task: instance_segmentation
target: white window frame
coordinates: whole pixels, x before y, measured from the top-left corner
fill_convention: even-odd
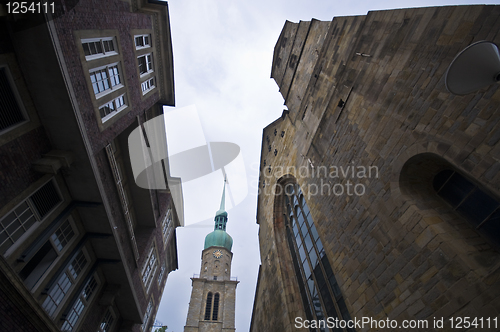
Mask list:
[[[116,62],[114,63],[108,64],[104,66],[93,68],[89,70],[89,76],[98,71],[106,70],[105,71],[107,75],[106,79],[108,82],[109,88],[102,91],[96,93],[93,84],[92,80],[90,77],[91,88],[94,95],[96,99],[98,99],[112,92],[124,87],[123,82],[123,71],[122,73],[120,62]],[[109,76],[109,72],[110,68],[114,67],[116,66],[118,73],[118,77],[120,78],[120,82],[118,84],[112,85],[111,81],[111,77]]]
[[[162,221],[162,233],[164,245],[164,247],[167,243],[168,238],[170,234],[172,228],[173,220],[171,208],[169,208],[165,216]]]
[[[153,54],[151,53],[146,53],[148,54],[144,54],[137,57],[138,61],[138,65],[140,77],[142,77],[154,71],[153,58]],[[146,70],[144,73],[141,73],[140,70],[140,61],[139,59],[144,57],[145,58]],[[149,66],[148,58],[149,56],[151,60],[150,63],[151,65]]]
[[[71,261],[62,273],[57,276],[57,281],[52,286],[50,290],[48,291],[47,296],[42,304],[43,308],[50,317],[55,318],[64,307],[66,303],[70,297],[79,281],[86,273],[92,261],[90,257],[85,248],[83,248],[77,252]],[[52,302],[56,303],[55,309],[50,313],[46,307],[47,300],[51,297],[51,293],[55,287],[60,286],[59,282],[64,273],[71,284],[62,297],[57,304],[52,298]],[[85,262],[80,271],[75,278],[71,272],[70,267],[75,260],[80,256],[81,252],[85,258]]]
[[[124,109],[128,107],[127,102],[127,100],[125,94],[123,94],[115,98],[109,102],[99,107],[99,115],[102,123],[104,123],[113,117]],[[109,105],[109,104],[113,104],[114,110],[108,114],[103,117],[102,118],[101,110],[105,107]],[[117,107],[118,103],[118,100],[120,100],[120,98],[123,98],[123,103],[121,106]]]
[[[6,78],[9,85],[16,100],[18,106],[20,110],[21,116],[25,119],[21,121],[7,127],[0,131],[0,135],[4,134],[30,121],[29,117],[25,108],[23,102],[11,73],[8,65],[0,65],[0,69],[4,69]]]
[[[158,268],[158,261],[155,242],[153,244],[144,263],[142,270],[142,281],[146,290],[146,293],[149,293],[150,288],[155,275]]]
[[[101,45],[102,53],[98,53],[90,55],[85,55],[85,59],[88,61],[96,59],[110,56],[118,54],[117,49],[117,45],[115,37],[104,37],[100,38],[95,38],[81,39],[82,47],[83,49],[83,44],[90,43],[95,43],[99,42]],[[112,41],[114,50],[106,52],[104,46],[103,42],[107,42],[105,41]],[[85,53],[85,48],[84,51]]]
[[[57,255],[57,257],[40,277],[38,281],[34,285],[31,292],[36,292],[36,291],[44,281],[46,277],[61,258],[64,253],[69,250],[73,243],[78,237],[79,233],[72,216],[70,216],[63,221],[55,231],[51,235],[48,240],[51,244],[55,251]],[[62,248],[60,251],[58,247],[53,238],[56,233],[67,221],[73,233],[71,237]]]
[[[164,261],[162,265],[163,266],[161,266],[159,275],[158,276],[158,286],[161,286],[162,281],[164,273],[165,273],[166,267],[166,265]]]
[[[142,82],[141,81],[141,86],[142,94],[145,95],[155,88],[156,87],[155,83],[156,79],[155,77],[152,77],[148,79]]]
[[[97,330],[97,332],[111,332],[117,319],[117,316],[115,312],[112,307],[108,307],[108,308],[105,313]],[[106,317],[111,317],[111,323],[110,323],[108,318]]]
[[[144,315],[144,321],[142,325],[141,326],[141,330],[145,332],[149,323],[150,317],[151,319],[151,314],[153,307],[153,298],[151,298],[148,304],[146,311]]]
[[[93,273],[85,284],[77,299],[73,304],[61,326],[61,331],[69,332],[75,330],[81,322],[81,318],[84,317],[93,300],[97,295],[96,295],[99,291],[101,283],[97,273]],[[92,280],[94,280],[94,286],[91,290],[91,294],[87,297],[85,297],[87,287],[91,285]],[[72,323],[69,322],[69,318],[72,318],[72,313],[76,314],[76,320]],[[80,308],[83,306],[83,309]]]
[[[64,198],[57,184],[57,181],[52,177],[37,188],[25,199],[19,203],[12,209],[1,218],[0,219],[1,224],[5,218],[13,213],[17,216],[6,228],[8,228],[15,220],[19,220],[18,212],[16,211],[21,205],[26,204],[28,208],[23,211],[23,215],[27,211],[31,213],[31,217],[29,219],[33,218],[35,219],[34,223],[27,228],[23,227],[27,222],[22,223],[21,227],[25,228],[23,234],[13,243],[8,247],[3,255],[6,257],[10,255],[17,247],[21,243],[25,240],[28,235],[35,229],[56,209],[64,202]],[[42,218],[37,210],[35,203],[33,203],[32,198],[40,189],[46,185],[51,181],[60,199],[60,201],[55,205],[54,205]],[[10,234],[1,244],[10,239]],[[2,231],[0,227],[0,234]],[[19,228],[18,229],[13,233],[17,232]]]
[[[142,34],[140,35],[134,35],[134,43],[136,50],[144,49],[145,48],[151,47],[151,35],[149,34]],[[142,37],[142,41],[143,45],[137,45],[137,38],[139,38]],[[146,36],[149,40],[149,43],[146,43],[145,40]]]

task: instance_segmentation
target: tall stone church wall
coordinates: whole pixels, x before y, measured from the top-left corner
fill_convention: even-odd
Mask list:
[[[280,118],[265,128],[263,133],[257,220],[260,226],[259,233],[261,264],[250,331],[294,331],[294,317],[306,317],[286,236],[278,183],[290,176],[300,185],[326,253],[352,318],[370,317],[374,319],[425,319],[432,323],[433,317],[498,317],[500,310],[500,255],[498,249],[437,194],[433,188],[433,178],[443,169],[453,170],[498,201],[500,196],[500,90],[497,84],[465,96],[453,95],[446,90],[444,79],[449,64],[460,51],[476,41],[487,40],[500,45],[500,6],[449,6],[368,12],[366,16],[336,17],[330,22],[286,22],[275,48],[272,73],[288,108]]]

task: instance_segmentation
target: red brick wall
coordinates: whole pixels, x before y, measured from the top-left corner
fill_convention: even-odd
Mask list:
[[[0,331],[19,332],[37,332],[38,330],[32,325],[30,321],[25,318],[21,310],[15,305],[10,297],[0,288]]]
[[[67,68],[84,121],[85,128],[91,141],[92,151],[99,151],[135,120],[137,115],[141,114],[159,100],[159,92],[155,93],[145,100],[141,100],[142,97],[137,72],[136,57],[134,51],[133,35],[129,32],[133,29],[152,29],[152,18],[148,15],[130,12],[127,2],[117,0],[113,1],[102,1],[80,0],[77,5],[54,21],[62,51],[65,55]],[[125,116],[101,133],[95,115],[89,90],[83,78],[89,73],[84,72],[82,66],[75,38],[71,31],[78,30],[97,30],[109,29],[118,30],[121,49],[124,61],[121,65],[124,72],[122,76],[129,88],[128,99],[131,109]],[[64,10],[65,6],[61,5],[61,1],[56,1],[56,12]]]
[[[43,154],[49,152],[51,148],[51,144],[42,127],[39,127],[12,141],[0,146],[0,207],[4,206],[23,191],[31,184],[41,178],[43,174],[37,173],[31,169],[31,163],[41,158]]]

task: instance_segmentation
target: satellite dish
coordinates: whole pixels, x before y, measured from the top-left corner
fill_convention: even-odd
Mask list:
[[[500,56],[498,48],[494,43],[486,41],[480,41],[470,45],[460,52],[454,59],[448,68],[445,78],[445,85],[449,92],[458,95],[463,95],[468,94],[497,82],[500,81]]]

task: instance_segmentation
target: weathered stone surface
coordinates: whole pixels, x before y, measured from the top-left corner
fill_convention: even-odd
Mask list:
[[[306,317],[285,233],[276,185],[283,177],[294,176],[301,188],[352,318],[429,319],[465,315],[471,317],[496,317],[500,310],[499,252],[459,214],[438,196],[432,186],[433,177],[445,168],[457,171],[497,199],[500,195],[500,135],[500,89],[493,85],[466,96],[451,95],[445,88],[444,77],[449,64],[458,52],[473,42],[486,39],[500,45],[500,6],[449,6],[369,12],[366,16],[336,17],[330,22],[286,22],[275,48],[272,72],[290,113],[264,128],[257,216],[260,244],[261,264],[250,331],[294,331],[294,317]]]

